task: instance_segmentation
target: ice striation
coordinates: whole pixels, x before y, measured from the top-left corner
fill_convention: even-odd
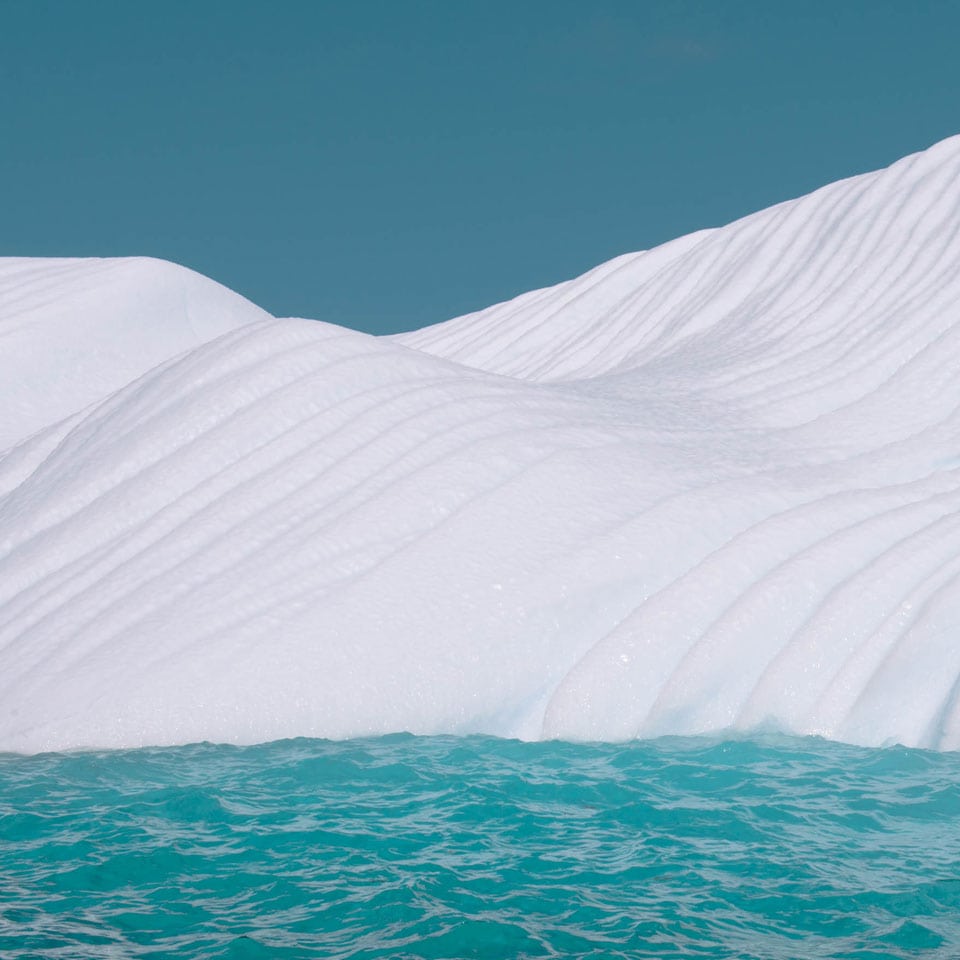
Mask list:
[[[0,559],[0,750],[22,751],[388,733],[483,733],[530,738],[617,739],[764,727],[855,742],[960,749],[960,138],[952,138],[881,171],[849,179],[733,223],[609,262],[574,280],[411,334],[379,339],[316,321],[274,318],[204,277],[159,261],[0,261]]]

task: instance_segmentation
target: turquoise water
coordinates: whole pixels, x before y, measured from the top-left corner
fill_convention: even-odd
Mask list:
[[[902,749],[866,750],[813,740],[716,741],[673,739],[617,745],[526,744],[488,738],[419,738],[400,736],[342,743],[302,740],[245,748],[207,746],[0,759],[0,957],[395,958],[643,957],[870,958],[960,957],[960,755]]]

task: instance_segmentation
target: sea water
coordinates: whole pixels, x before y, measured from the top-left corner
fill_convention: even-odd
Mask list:
[[[374,958],[561,957],[960,958],[960,756],[900,748],[862,749],[811,739],[667,739],[616,745],[518,742],[498,739],[396,736],[348,742],[297,740],[243,748],[211,745],[0,758],[0,956],[7,958]]]

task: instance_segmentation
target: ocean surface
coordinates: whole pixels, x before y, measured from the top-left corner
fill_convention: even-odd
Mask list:
[[[960,754],[894,748],[863,749],[812,739],[707,740],[674,738],[617,745],[520,742],[487,738],[393,736],[348,742],[297,740],[244,748],[211,745],[26,757],[0,756],[0,957],[13,958],[308,958],[708,957],[713,958],[960,958]]]

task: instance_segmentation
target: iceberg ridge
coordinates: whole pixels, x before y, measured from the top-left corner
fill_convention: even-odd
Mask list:
[[[0,331],[15,347],[2,354],[0,452],[0,749],[17,751],[413,732],[478,732],[530,738],[616,739],[766,726],[860,743],[960,749],[960,137],[879,171],[847,180],[736,222],[602,265],[582,277],[415,333],[380,339],[307,319],[276,319],[203,277],[158,261],[0,261]]]

